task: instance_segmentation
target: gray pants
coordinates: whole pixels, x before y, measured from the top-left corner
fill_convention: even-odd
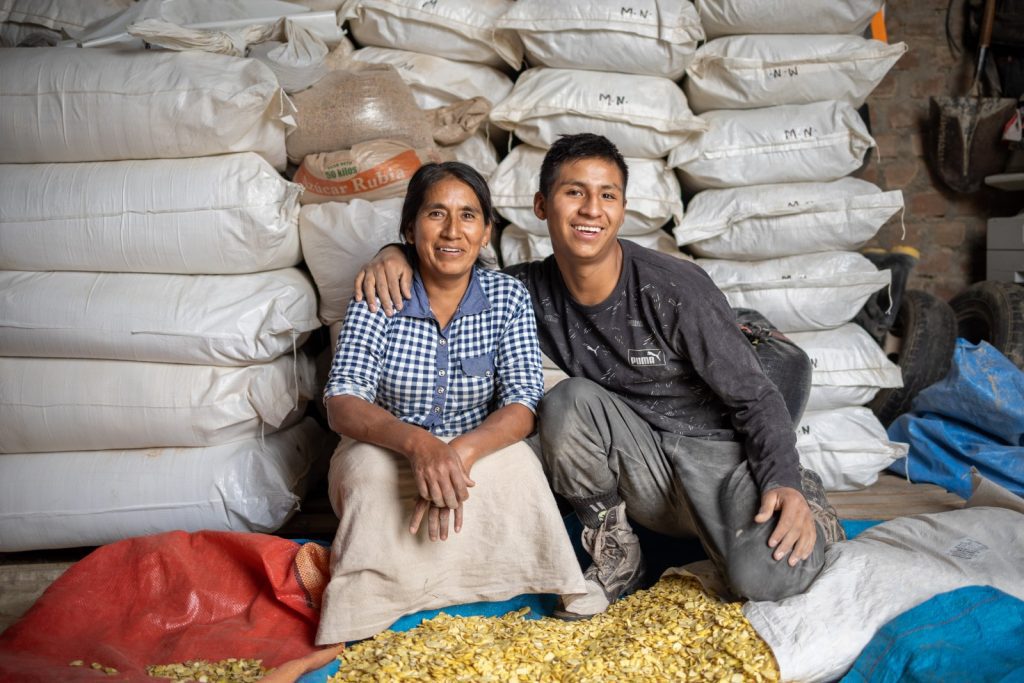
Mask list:
[[[767,542],[778,518],[759,525],[752,521],[760,506],[760,492],[753,479],[740,444],[691,438],[655,430],[619,398],[588,379],[572,378],[558,383],[542,400],[539,415],[539,437],[542,461],[553,489],[571,503],[585,525],[596,526],[597,512],[625,500],[628,515],[641,525],[668,536],[698,536],[708,554],[737,596],[755,600],[777,600],[804,591],[821,570],[824,561],[825,531],[817,519],[817,538],[812,556],[791,568],[786,559],[775,561]]]

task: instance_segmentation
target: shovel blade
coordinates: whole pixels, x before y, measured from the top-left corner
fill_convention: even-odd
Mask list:
[[[931,97],[930,102],[929,129],[932,138],[930,148],[933,154],[934,169],[943,183],[956,192],[971,193],[980,189],[986,176],[1001,172],[1005,167],[1009,151],[1002,141],[1003,127],[1013,114],[1017,104],[1016,100],[1008,98],[956,97]]]

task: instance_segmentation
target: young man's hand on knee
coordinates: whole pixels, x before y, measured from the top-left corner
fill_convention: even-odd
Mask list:
[[[789,565],[794,566],[812,555],[816,539],[816,529],[810,509],[802,493],[795,489],[787,487],[779,487],[762,494],[761,506],[753,521],[760,524],[771,520],[775,511],[779,512],[778,522],[768,542],[769,547],[773,548],[773,558],[778,561],[789,555]]]

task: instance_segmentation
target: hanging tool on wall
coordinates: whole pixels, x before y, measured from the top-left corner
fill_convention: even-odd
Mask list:
[[[966,96],[956,97],[943,96],[930,98],[930,121],[931,151],[936,174],[950,188],[957,192],[970,193],[979,190],[986,176],[1001,172],[1005,167],[1008,151],[1002,141],[1003,128],[1014,114],[1017,102],[1012,98],[982,97],[982,79],[990,46],[997,0],[985,0],[982,20],[977,63],[971,86]]]

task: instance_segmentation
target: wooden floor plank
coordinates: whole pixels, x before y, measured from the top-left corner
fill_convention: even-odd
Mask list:
[[[877,482],[870,487],[856,491],[829,493],[828,498],[835,508],[841,519],[869,519],[888,520],[897,517],[918,514],[939,512],[963,508],[965,501],[961,498],[946,491],[940,487],[929,484],[907,482],[905,478],[887,472],[881,474]]]

